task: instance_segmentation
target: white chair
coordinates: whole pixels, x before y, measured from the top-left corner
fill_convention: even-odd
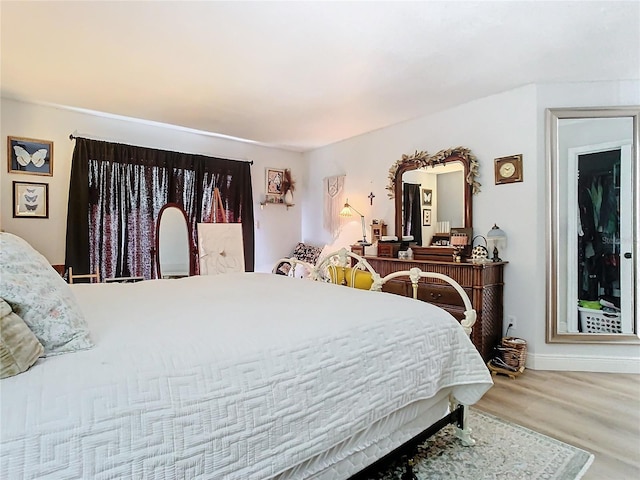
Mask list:
[[[95,280],[95,283],[100,283],[100,277],[98,269],[96,269],[95,273],[89,274],[74,274],[72,267],[69,267],[68,276],[68,283],[73,285],[74,280],[81,279],[89,279],[90,284],[92,280]]]

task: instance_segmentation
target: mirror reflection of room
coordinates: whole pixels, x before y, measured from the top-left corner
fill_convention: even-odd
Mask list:
[[[577,233],[578,246],[577,259],[578,322],[573,321],[568,324],[568,333],[633,333],[630,311],[621,319],[622,297],[631,294],[621,276],[621,250],[630,251],[629,238],[624,232],[631,232],[631,215],[621,215],[622,204],[632,202],[631,191],[621,180],[623,172],[626,179],[631,177],[631,163],[625,150],[617,145],[610,148],[600,147],[585,147],[586,152],[577,154],[577,175],[578,187],[577,198],[579,214]],[[619,119],[603,119],[607,124],[620,123]],[[589,128],[588,122],[583,128]]]
[[[463,165],[457,161],[450,164],[413,170],[403,173],[402,177],[403,185],[403,235],[413,236],[415,243],[420,246],[450,246],[450,228],[465,226],[464,187],[465,189],[464,169]]]
[[[558,212],[553,220],[556,232],[553,245],[557,260],[558,275],[550,275],[551,289],[557,293],[557,305],[552,304],[549,327],[552,339],[559,342],[564,335],[568,338],[589,336],[590,341],[607,341],[614,336],[632,335],[636,330],[633,307],[635,283],[632,262],[634,205],[633,196],[634,175],[633,156],[634,118],[621,111],[618,116],[607,116],[615,112],[578,112],[559,109],[551,112],[557,119],[557,125],[550,121],[551,135],[557,132],[556,149],[552,149],[552,171],[558,193],[555,201]]]
[[[190,272],[190,245],[188,229],[184,213],[178,207],[168,207],[163,210],[159,220],[159,237],[158,248],[159,278],[177,278],[189,276]]]
[[[594,301],[599,311],[603,307],[610,309],[614,314],[620,311],[620,218],[619,214],[620,194],[620,149],[581,155],[578,159],[578,196],[579,216],[578,245],[578,296],[583,307],[591,306]],[[617,333],[621,333],[621,329],[613,328]]]

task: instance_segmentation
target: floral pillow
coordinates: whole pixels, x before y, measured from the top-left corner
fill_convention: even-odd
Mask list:
[[[44,348],[44,356],[53,355],[91,348],[93,344],[89,335],[89,329],[69,287],[43,256],[20,237],[2,232],[0,236],[0,295],[18,316],[22,318]]]

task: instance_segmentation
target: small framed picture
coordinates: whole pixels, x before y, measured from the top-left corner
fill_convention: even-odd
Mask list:
[[[284,203],[284,199],[283,199],[282,195],[266,195],[266,203],[267,203],[275,204]]]
[[[431,209],[423,209],[423,226],[431,226]]]
[[[53,142],[50,141],[8,136],[8,172],[49,176],[53,176]]]
[[[266,171],[266,193],[268,196],[273,195],[283,195],[283,190],[282,186],[284,177],[284,169],[278,169],[268,168]]]
[[[13,218],[48,218],[49,214],[48,205],[49,199],[48,184],[44,183],[21,182],[13,181]]]
[[[425,188],[421,189],[422,202],[422,206],[431,206],[432,204],[432,190],[430,189],[423,189]]]

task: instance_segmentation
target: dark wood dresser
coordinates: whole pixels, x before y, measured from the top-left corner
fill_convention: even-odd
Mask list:
[[[477,314],[477,320],[473,328],[471,338],[485,361],[493,357],[493,349],[500,341],[503,335],[503,272],[506,262],[486,263],[460,263],[423,260],[410,260],[365,256],[367,262],[383,277],[391,273],[416,267],[424,271],[440,273],[449,276],[459,283],[467,293]],[[446,310],[459,320],[464,319],[464,308],[462,300],[454,288],[445,282],[435,279],[421,279],[418,288],[418,298],[438,306]],[[406,278],[393,280],[384,285],[383,291],[406,296],[412,296],[411,282]]]

